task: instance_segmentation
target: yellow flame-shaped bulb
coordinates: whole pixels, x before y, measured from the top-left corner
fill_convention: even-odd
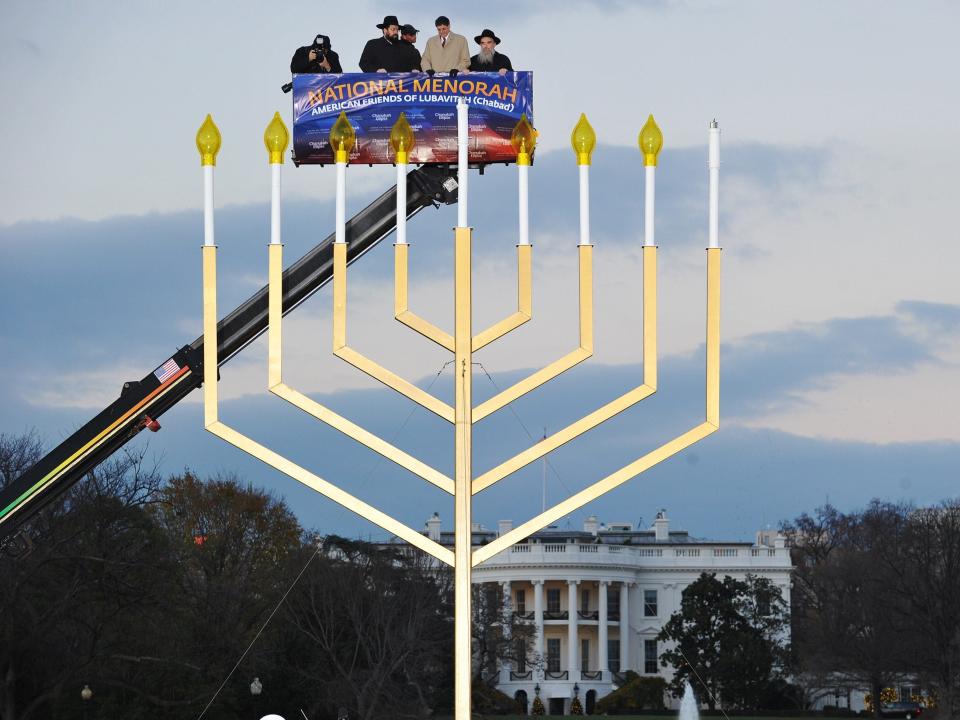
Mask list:
[[[663,136],[661,131],[651,113],[640,132],[638,139],[640,150],[644,156],[644,166],[657,166],[657,157],[663,145]]]
[[[523,114],[511,134],[511,143],[513,148],[517,154],[517,165],[530,165],[532,161],[530,157],[535,147],[537,139],[538,133],[529,122],[526,114]]]
[[[409,153],[412,149],[415,143],[415,138],[413,130],[406,117],[405,112],[401,112],[398,119],[392,127],[390,135],[390,144],[395,153],[397,164],[407,164],[409,157]]]
[[[592,152],[596,143],[596,135],[585,114],[582,113],[578,122],[574,128],[571,135],[571,144],[576,155],[578,165],[590,165]]]
[[[356,135],[352,126],[347,117],[345,112],[341,112],[337,120],[331,128],[329,136],[330,143],[335,152],[335,162],[339,163],[341,162],[346,163],[349,159],[349,154],[356,142]]]
[[[207,114],[206,118],[198,130],[196,137],[196,145],[201,157],[201,165],[205,166],[209,165],[212,166],[216,165],[216,158],[221,146],[221,135],[218,128],[212,119],[211,115]]]
[[[283,164],[284,160],[283,155],[288,146],[289,140],[289,133],[287,128],[281,117],[279,112],[275,112],[274,116],[264,131],[264,143],[269,155],[269,164]]]

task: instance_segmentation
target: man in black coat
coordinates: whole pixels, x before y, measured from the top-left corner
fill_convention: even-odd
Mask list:
[[[293,57],[290,65],[291,73],[343,73],[338,54],[331,50],[330,37],[323,35],[317,35],[312,45],[298,48]]]
[[[380,72],[400,72],[404,64],[406,54],[399,43],[399,23],[396,15],[389,15],[376,27],[382,30],[382,36],[368,41],[365,46],[360,59],[359,64],[362,71],[367,73]]]
[[[469,70],[473,72],[497,72],[501,75],[505,75],[509,71],[514,71],[508,57],[496,51],[495,47],[502,41],[489,29],[484,29],[479,35],[474,38],[481,48],[479,53],[471,57]]]
[[[421,66],[421,54],[415,46],[418,30],[412,25],[406,24],[401,26],[400,31],[400,40],[399,44],[404,56],[401,72],[420,72]]]

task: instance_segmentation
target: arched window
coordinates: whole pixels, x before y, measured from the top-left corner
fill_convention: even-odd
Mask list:
[[[514,697],[518,714],[525,715],[528,713],[528,700],[526,691],[521,689],[516,692]]]
[[[585,699],[585,711],[588,716],[594,714],[595,707],[597,696],[596,690],[591,689],[586,692]]]

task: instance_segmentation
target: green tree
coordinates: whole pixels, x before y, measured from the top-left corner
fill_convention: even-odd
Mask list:
[[[323,542],[316,557],[288,599],[287,617],[308,650],[295,659],[295,671],[312,686],[305,694],[305,708],[310,716],[343,707],[350,711],[350,718],[419,717],[428,715],[451,684],[452,640],[450,573],[435,566],[431,559],[405,545],[385,546],[328,536]]]
[[[727,707],[755,709],[768,685],[784,667],[787,659],[787,609],[778,588],[768,579],[748,576],[745,582],[727,576],[721,581],[713,574],[704,573],[684,590],[681,607],[664,625],[657,639],[670,645],[661,655],[661,665],[674,667],[674,676],[669,688],[675,697],[681,696],[686,682],[699,686],[701,682],[706,685],[704,701],[714,710],[718,699]]]
[[[472,586],[472,620],[471,624],[472,640],[472,671],[475,684],[493,677],[506,662],[516,669],[521,662],[529,667],[538,665],[540,660],[533,651],[537,631],[534,623],[520,619],[515,615],[509,601],[505,601],[501,587],[498,583],[477,583]]]
[[[145,507],[155,498],[161,480],[153,468],[143,464],[144,453],[125,452],[102,464],[28,522],[22,529],[28,541],[25,554],[0,554],[0,716],[5,720],[28,720],[35,717],[78,717],[81,712],[80,688],[88,682],[95,688],[98,707],[112,695],[124,695],[124,672],[131,664],[130,631],[154,607],[172,568],[165,562],[164,538],[156,530]],[[32,436],[0,436],[0,483],[6,485],[32,465],[42,454],[41,444]]]
[[[890,569],[900,564],[906,514],[904,509],[875,502],[866,511],[844,514],[829,506],[819,509],[813,517],[805,514],[783,528],[789,540],[795,568],[792,601],[794,639],[799,670],[809,685],[836,685],[839,679],[853,686],[869,688],[873,697],[878,697],[882,688],[896,684],[910,667],[916,648],[909,615],[903,596],[895,592],[895,573]]]

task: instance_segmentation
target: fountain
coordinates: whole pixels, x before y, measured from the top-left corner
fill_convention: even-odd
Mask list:
[[[684,694],[680,704],[679,715],[679,720],[699,720],[699,716],[698,705],[692,687],[689,682],[686,682]]]

